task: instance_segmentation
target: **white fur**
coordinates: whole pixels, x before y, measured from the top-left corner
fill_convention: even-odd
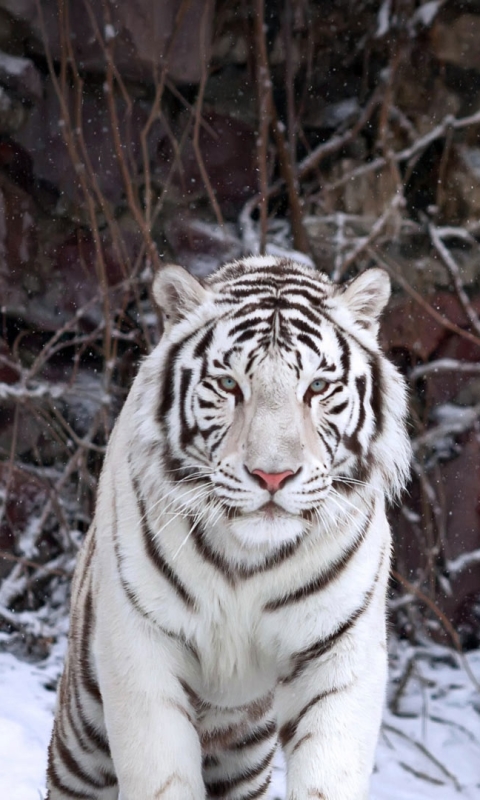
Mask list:
[[[154,352],[143,363],[110,442],[99,489],[95,520],[97,550],[90,569],[96,624],[92,633],[92,659],[102,697],[106,728],[122,800],[202,800],[205,795],[201,741],[206,752],[220,729],[237,726],[238,736],[273,720],[281,730],[323,692],[325,696],[306,710],[285,747],[288,777],[288,799],[366,800],[386,682],[385,599],[391,546],[384,497],[399,492],[406,477],[409,453],[404,427],[405,391],[395,369],[380,357],[388,408],[383,435],[370,443],[376,454],[368,485],[360,485],[345,497],[334,492],[338,461],[348,465],[351,454],[340,446],[327,472],[328,455],[314,431],[323,415],[321,400],[306,411],[301,400],[315,375],[315,364],[304,351],[305,373],[298,385],[281,354],[273,352],[247,382],[240,357],[232,363],[232,374],[244,391],[244,405],[224,405],[229,431],[212,464],[199,449],[197,467],[212,479],[206,497],[204,484],[175,482],[162,469],[163,434],[155,418],[169,347],[218,314],[216,299],[222,292],[214,283],[197,292],[183,276],[174,289],[179,297],[186,285],[188,315],[179,314]],[[378,355],[375,337],[379,309],[389,296],[382,278],[375,299],[361,300],[377,284],[372,275],[359,286],[337,294],[324,278],[331,319],[353,336],[351,380],[365,368],[364,347]],[[146,503],[147,523],[163,555],[196,604],[192,610],[146,555],[132,476],[137,480]],[[221,766],[212,766],[207,780],[224,780],[243,773],[269,755],[267,739],[248,752],[226,750]],[[368,534],[346,567],[321,590],[283,606],[281,600],[324,573],[353,545],[369,518]],[[218,501],[223,489],[216,482],[223,468],[242,482],[241,507],[237,518],[227,519]],[[263,508],[270,495],[244,469],[271,472],[302,470],[275,494],[276,508]],[[364,604],[367,608],[325,654],[307,661],[295,677],[298,654],[333,634]],[[233,569],[230,577],[197,551],[187,512],[203,527],[207,543]],[[232,800],[260,791],[265,771],[221,795]],[[307,480],[317,490],[318,517],[302,518]],[[295,548],[291,556],[255,574],[254,566],[288,545]],[[348,433],[355,431],[359,410],[351,403],[337,423]],[[193,707],[184,689],[185,683],[205,703],[201,712]],[[247,259],[245,267],[275,266],[277,259]],[[337,357],[335,342],[325,327],[323,343]],[[220,350],[227,323],[220,321],[215,332]],[[125,583],[133,589],[137,606],[125,595]],[[367,420],[362,435],[369,442],[372,422]],[[156,284],[156,296],[162,304],[162,280]],[[175,268],[171,268],[167,280],[176,284]],[[50,789],[51,800],[67,797]],[[77,588],[72,605],[82,602]],[[370,314],[371,326],[365,324],[364,314]],[[356,324],[355,308],[363,318]],[[196,652],[182,645],[182,637]],[[264,608],[278,600],[276,609]]]

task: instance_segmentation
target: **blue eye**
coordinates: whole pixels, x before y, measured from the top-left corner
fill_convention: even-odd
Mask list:
[[[310,384],[309,389],[313,394],[319,394],[323,392],[327,386],[327,381],[320,378],[315,380]]]
[[[237,383],[232,377],[228,376],[223,377],[218,380],[220,384],[223,389],[229,392],[235,392],[239,388]]]

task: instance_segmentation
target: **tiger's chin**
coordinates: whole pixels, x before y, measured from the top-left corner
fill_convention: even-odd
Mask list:
[[[256,511],[236,517],[230,520],[230,531],[241,545],[250,549],[270,547],[275,550],[280,546],[294,541],[303,536],[309,527],[309,523],[300,516],[294,515],[280,509],[273,509],[270,503]]]

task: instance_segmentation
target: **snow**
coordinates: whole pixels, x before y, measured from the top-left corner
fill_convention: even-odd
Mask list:
[[[32,62],[25,58],[10,55],[0,51],[0,70],[12,76],[20,76],[28,70],[32,66]]]
[[[429,27],[443,4],[443,0],[430,0],[417,9],[414,15],[414,21],[418,21],[426,27]]]
[[[406,644],[391,640],[391,678],[389,690],[389,709],[385,712],[384,723],[377,752],[375,772],[372,781],[371,800],[473,800],[480,796],[480,696],[471,676],[480,677],[480,650],[465,655],[471,675],[467,673],[457,654],[445,647],[433,646],[413,648]],[[54,710],[55,696],[53,688],[60,673],[64,649],[64,639],[53,651],[48,660],[36,665],[23,662],[10,653],[0,653],[0,797],[10,800],[41,800],[45,795],[44,779],[47,750]],[[284,770],[280,755],[275,765],[271,794],[271,798],[284,798]]]
[[[10,800],[37,800],[44,797],[44,778],[46,766],[46,755],[55,704],[55,685],[61,666],[61,660],[58,656],[41,665],[35,665],[23,662],[10,653],[0,653],[0,797]]]
[[[379,38],[385,35],[388,31],[390,27],[391,0],[384,0],[379,10],[377,20],[377,26],[376,37]]]
[[[105,39],[107,42],[115,38],[116,34],[115,27],[111,24],[106,24],[104,29],[104,33]]]

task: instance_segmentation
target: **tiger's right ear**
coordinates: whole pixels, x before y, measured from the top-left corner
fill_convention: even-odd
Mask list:
[[[175,265],[168,265],[159,269],[154,278],[153,285],[153,296],[162,313],[163,322],[165,331],[169,330],[172,326],[181,321],[207,298],[207,292],[195,277],[182,267]]]

